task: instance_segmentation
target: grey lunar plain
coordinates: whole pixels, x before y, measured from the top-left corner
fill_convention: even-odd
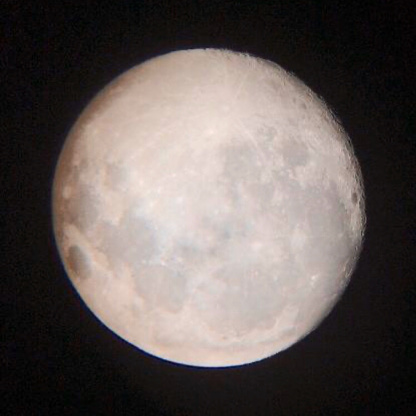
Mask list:
[[[173,52],[150,60],[120,75],[90,103],[69,134],[58,162],[53,190],[53,221],[59,251],[70,279],[89,309],[109,328],[128,342],[153,355],[175,362],[198,366],[233,366],[263,359],[287,348],[311,332],[331,310],[347,285],[360,252],[365,225],[364,196],[360,170],[347,135],[321,99],[300,81],[277,65],[251,56],[224,50],[205,49]]]

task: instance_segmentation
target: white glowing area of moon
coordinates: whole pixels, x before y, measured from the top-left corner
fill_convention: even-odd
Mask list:
[[[153,355],[179,363],[201,366],[231,366],[260,360],[287,348],[311,332],[330,311],[346,287],[360,252],[365,225],[364,196],[360,170],[347,135],[322,101],[300,81],[273,63],[235,52],[206,49],[174,52],[151,60],[124,73],[102,91],[85,110],[70,133],[57,165],[53,191],[53,212],[56,241],[67,272],[73,284],[92,312],[108,327],[128,342]]]

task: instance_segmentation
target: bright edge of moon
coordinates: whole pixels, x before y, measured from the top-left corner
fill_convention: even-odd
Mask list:
[[[126,341],[150,354],[173,362],[202,367],[227,367],[258,361],[286,349],[307,335],[327,316],[347,286],[361,250],[365,226],[364,193],[360,169],[347,134],[322,100],[298,79],[274,63],[245,54],[215,49],[195,49],[174,52],[152,59],[125,72],[102,90],[83,112],[67,138],[57,164],[53,188],[53,223],[57,245],[68,276],[84,302],[100,321]]]

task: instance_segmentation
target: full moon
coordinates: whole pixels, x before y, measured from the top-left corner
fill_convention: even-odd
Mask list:
[[[82,299],[99,320],[120,337],[147,353],[173,362],[202,367],[226,367],[258,361],[288,348],[316,328],[332,309],[348,284],[361,250],[365,224],[364,195],[361,172],[348,136],[326,104],[303,83],[275,63],[246,54],[214,49],[194,49],[173,52],[149,60],[123,73],[101,91],[85,109],[68,135],[57,163],[53,187],[53,225],[58,249],[68,276]]]

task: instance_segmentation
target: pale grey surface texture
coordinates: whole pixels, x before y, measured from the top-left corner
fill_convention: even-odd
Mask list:
[[[348,283],[360,251],[365,225],[364,196],[360,171],[347,135],[321,100],[299,80],[271,62],[232,52],[209,49],[175,52],[153,59],[126,72],[102,91],[86,109],[70,133],[59,159],[53,189],[54,226],[58,247],[70,279],[92,312],[119,336],[148,353],[176,362],[200,366],[230,366],[260,360],[287,348],[313,330],[330,311]]]

